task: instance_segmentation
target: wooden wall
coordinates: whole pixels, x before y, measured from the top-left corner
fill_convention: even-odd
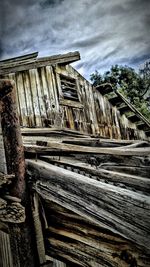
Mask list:
[[[10,74],[4,77],[15,80],[17,89],[17,98],[20,122],[20,125],[24,127],[64,127],[90,134],[97,134],[109,138],[142,139],[146,139],[144,132],[137,129],[135,124],[128,121],[125,115],[121,116],[118,110],[109,103],[107,99],[100,94],[97,90],[93,88],[91,84],[77,72],[74,68],[69,65],[64,66],[56,65],[54,66],[49,66],[17,72],[14,74]],[[76,79],[79,102],[64,99],[61,87],[60,75],[67,76]]]
[[[1,115],[0,118],[0,172],[7,174],[7,168],[6,163],[5,152],[3,138],[1,126]]]

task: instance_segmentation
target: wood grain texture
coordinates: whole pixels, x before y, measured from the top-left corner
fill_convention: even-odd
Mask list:
[[[145,250],[149,250],[149,233],[150,235],[149,226],[150,202],[150,197],[132,191],[116,187],[112,185],[106,184],[72,172],[40,161],[27,160],[27,166],[30,172],[32,172],[34,179],[38,180],[35,187],[38,194],[44,198],[57,203],[71,210],[93,222],[110,230],[114,233],[116,233],[127,239],[132,241],[136,244],[142,246]]]
[[[46,253],[62,260],[66,262],[71,262],[69,266],[73,266],[73,262],[76,266],[93,267],[97,266],[102,267],[109,267],[107,266],[116,267],[127,267],[132,266],[134,267],[139,266],[144,267],[148,267],[150,262],[150,257],[146,254],[137,246],[136,246],[131,242],[125,239],[118,235],[113,233],[105,228],[100,227],[75,213],[53,202],[46,201],[45,199],[44,204],[48,223],[48,227],[45,232],[46,248]]]
[[[35,153],[49,153],[55,150],[56,150],[70,154],[76,153],[83,154],[101,154],[120,155],[132,156],[137,155],[142,156],[146,156],[150,155],[150,147],[134,148],[125,148],[127,147],[119,148],[111,148],[91,147],[87,147],[83,146],[60,143],[52,142],[54,143],[48,142],[46,147],[44,146],[28,145],[24,145],[24,148],[26,152]]]
[[[78,51],[75,52],[71,52],[66,54],[60,55],[56,55],[48,57],[37,59],[36,60],[34,59],[35,58],[24,61],[20,62],[21,61],[17,61],[13,63],[11,63],[11,62],[6,65],[3,65],[3,68],[1,68],[0,73],[2,75],[9,73],[12,73],[27,70],[45,66],[55,64],[68,64],[72,62],[76,61],[80,59],[80,55]]]

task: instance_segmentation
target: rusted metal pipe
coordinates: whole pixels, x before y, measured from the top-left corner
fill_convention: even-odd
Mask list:
[[[0,79],[0,108],[1,124],[4,143],[5,153],[7,166],[7,170],[8,174],[15,174],[16,180],[16,181],[11,190],[11,195],[22,199],[24,197],[25,187],[25,166],[24,151],[20,127],[18,114],[17,110],[16,97],[15,83],[13,81],[9,80]]]

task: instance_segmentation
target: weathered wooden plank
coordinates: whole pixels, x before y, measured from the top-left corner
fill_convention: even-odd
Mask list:
[[[43,198],[49,201],[52,201],[71,210],[89,220],[94,222],[100,226],[102,226],[141,246],[145,251],[149,251],[150,243],[149,236],[150,232],[149,225],[150,203],[150,198],[141,194],[97,181],[61,168],[39,161],[27,160],[27,167],[30,172],[37,181],[35,184],[35,189],[38,193]]]
[[[56,87],[54,87],[54,85],[52,77],[52,71],[53,71],[51,66],[46,66],[45,70],[46,74],[47,85],[49,94],[49,97],[51,109],[50,116],[51,120],[51,124],[54,125],[55,120],[56,112],[58,112],[58,99],[56,97],[56,92],[55,94]]]
[[[6,159],[5,155],[4,144],[2,132],[1,123],[1,114],[0,117],[0,172],[4,173],[6,174],[7,172]]]
[[[55,69],[55,73],[56,81],[58,92],[58,97],[59,101],[61,99],[63,99],[63,93],[61,88],[61,84],[60,77],[56,70],[56,67]]]
[[[145,166],[143,168],[145,171],[142,172],[141,170],[142,169],[138,168],[137,171],[135,166],[133,170],[138,172],[137,175],[131,174],[132,173],[127,173],[126,168],[130,168],[127,170],[131,172],[130,167],[122,166],[120,172],[118,171],[120,166],[116,166],[110,165],[110,168],[106,165],[95,168],[90,165],[91,164],[84,163],[81,161],[76,161],[70,160],[66,158],[66,160],[62,159],[62,158],[58,160],[57,159],[53,159],[49,156],[42,156],[41,159],[46,161],[46,162],[54,164],[55,163],[60,167],[64,166],[64,168],[70,167],[71,171],[76,171],[77,168],[80,174],[84,173],[85,176],[88,176],[88,174],[91,174],[91,178],[95,179],[99,181],[104,181],[109,183],[110,182],[117,186],[121,186],[122,187],[140,191],[144,193],[145,192],[149,193],[150,189],[150,174],[149,172],[150,168],[147,167],[147,171]],[[139,173],[141,172],[146,176],[141,176]]]
[[[146,156],[150,155],[150,147],[132,148],[124,148],[126,147],[119,148],[113,147],[113,148],[93,147],[88,147],[76,145],[67,144],[55,142],[47,142],[47,146],[46,147],[42,146],[30,145],[25,144],[24,147],[26,152],[35,153],[48,153],[52,151],[53,149],[58,150],[61,152],[65,152],[69,154],[77,153],[81,154],[85,153],[86,154],[92,153],[90,154],[105,154],[118,155],[135,156],[133,155],[142,156]]]
[[[28,116],[26,102],[25,93],[24,89],[23,80],[22,73],[17,73],[16,76],[16,80],[18,91],[19,98],[20,108],[20,122],[21,126],[28,126],[28,122],[27,117]]]
[[[79,52],[75,51],[77,52],[71,52],[66,54],[60,55],[55,55],[50,57],[40,58],[35,61],[30,61],[26,64],[19,64],[21,63],[16,61],[16,62],[15,66],[6,68],[0,70],[0,74],[3,75],[8,73],[12,73],[27,70],[42,67],[49,65],[56,64],[68,64],[72,62],[76,61],[80,59],[80,55]]]
[[[147,144],[149,147],[150,143],[146,142],[147,141],[133,140],[117,140],[109,139],[91,138],[80,138],[76,139],[66,139],[61,142],[68,144],[72,144],[86,146],[103,147],[119,147],[124,146],[125,148],[130,147],[128,148],[138,147],[143,145],[143,146]],[[134,146],[129,146],[132,144]]]
[[[30,83],[30,79],[29,72],[28,73],[27,71],[22,73],[24,88],[24,93],[26,98],[27,112],[28,123],[28,127],[33,127],[37,124],[35,122],[35,118],[32,100],[32,95]]]
[[[42,86],[41,81],[41,72],[37,69],[35,69],[35,78],[37,93],[37,101],[39,106],[39,110],[41,118],[41,123],[43,127],[45,127],[45,123],[44,123],[46,116],[46,110],[43,100]]]
[[[31,93],[31,98],[34,114],[34,125],[32,126],[41,127],[42,125],[41,120],[41,116],[39,104],[38,99],[37,87],[35,74],[35,70],[34,69],[30,69],[32,70],[29,70],[30,83],[31,89],[32,95]]]
[[[32,200],[31,201],[32,218],[33,220],[35,233],[36,247],[37,248],[39,264],[41,265],[45,265],[43,264],[46,263],[45,249],[44,240],[40,218],[39,203],[39,199],[37,193],[34,193],[34,194],[30,196]]]
[[[0,231],[0,257],[1,255],[0,260],[0,266],[3,267],[14,267],[13,262],[12,256],[11,247],[10,241],[9,234],[5,233],[2,231]]]
[[[76,102],[71,100],[63,99],[61,99],[60,102],[60,104],[64,106],[75,107],[81,109],[83,109],[83,104],[79,103],[81,102]]]
[[[81,266],[91,266],[93,267],[98,266],[102,267],[104,266],[121,267],[134,266],[148,267],[150,263],[150,257],[146,254],[139,247],[135,247],[135,245],[118,235],[114,234],[110,231],[105,228],[100,227],[90,222],[84,218],[73,212],[63,207],[52,202],[45,201],[45,206],[46,216],[48,223],[48,228],[45,235],[46,241],[46,250],[47,254],[54,256],[61,259],[65,261],[69,260],[71,262],[69,266],[75,262]]]
[[[29,54],[25,55],[12,58],[3,60],[0,61],[0,67],[3,68],[7,68],[12,66],[12,64],[20,63],[21,64],[27,64],[25,63],[33,60],[37,58],[38,54],[38,52],[36,52]]]
[[[77,131],[66,128],[60,127],[48,128],[44,128],[44,127],[42,128],[23,128],[21,129],[22,135],[40,135],[42,136],[54,133],[61,134],[70,135],[74,136],[73,135],[80,137],[81,137],[85,138],[90,136],[88,134],[84,134]]]
[[[126,174],[136,175],[142,178],[143,177],[145,177],[150,178],[150,168],[149,166],[137,167],[139,166],[134,167],[136,166],[131,167],[133,166],[119,166],[111,164],[109,166],[109,163],[100,167],[103,168],[107,170],[110,170],[116,172],[120,172]],[[146,184],[145,182],[145,187],[147,188]],[[139,187],[141,190],[143,189],[139,186]],[[137,180],[138,182],[138,179]]]

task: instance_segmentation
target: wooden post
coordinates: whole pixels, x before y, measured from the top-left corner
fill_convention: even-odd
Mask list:
[[[1,122],[1,126],[3,138],[6,159],[7,171],[8,174],[15,174],[15,181],[12,186],[9,192],[10,196],[21,200],[23,206],[25,206],[26,214],[26,222],[18,224],[14,223],[9,223],[9,230],[10,243],[13,261],[12,267],[19,267],[23,266],[26,267],[37,266],[34,262],[34,255],[35,255],[32,242],[32,224],[30,216],[30,208],[29,201],[27,197],[25,182],[25,167],[24,152],[21,134],[18,115],[17,110],[16,99],[15,84],[13,81],[0,79],[0,104]]]
[[[11,194],[16,197],[21,198],[22,198],[25,191],[25,165],[23,145],[20,128],[18,115],[17,111],[16,98],[15,86],[14,82],[7,80],[1,80],[0,83],[0,90],[1,112],[1,122],[4,145],[6,158],[7,168],[8,175],[14,173],[16,177],[16,182],[13,187],[12,190]]]

